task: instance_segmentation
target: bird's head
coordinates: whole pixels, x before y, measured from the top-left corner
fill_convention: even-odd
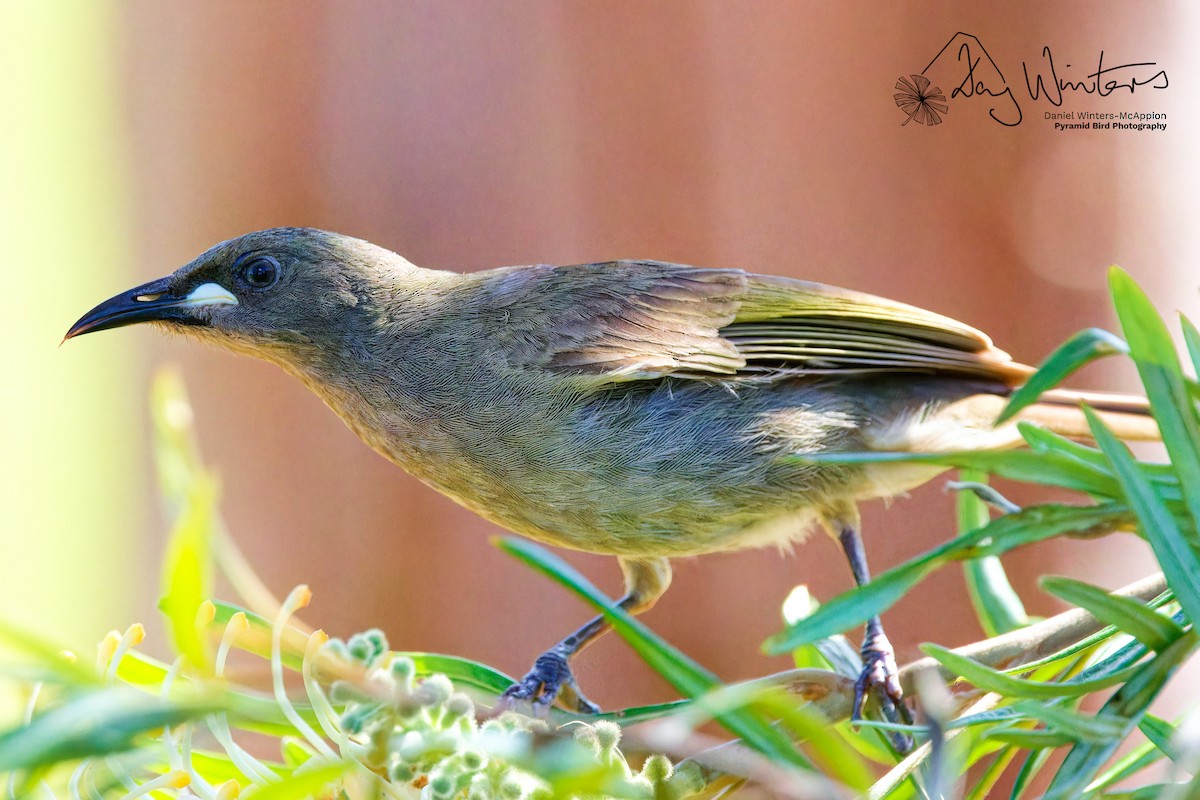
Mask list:
[[[96,306],[71,327],[65,338],[137,323],[152,322],[170,330],[194,334],[223,346],[284,362],[298,350],[340,350],[362,316],[360,304],[371,304],[380,293],[394,293],[395,287],[420,283],[421,275],[435,274],[414,267],[398,255],[359,239],[307,228],[278,228],[252,233],[218,244],[170,275],[130,289]]]

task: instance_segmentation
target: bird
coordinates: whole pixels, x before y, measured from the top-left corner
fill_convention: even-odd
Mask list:
[[[1035,370],[1014,360],[973,327],[918,307],[835,286],[729,268],[705,268],[658,261],[625,260],[563,266],[514,266],[467,273],[426,269],[366,240],[310,228],[286,227],[253,232],[219,243],[176,271],[101,302],[71,326],[65,338],[142,322],[275,363],[318,395],[365,443],[424,483],[505,529],[552,546],[616,556],[626,584],[618,605],[636,615],[652,606],[671,584],[670,559],[767,545],[788,546],[821,527],[841,543],[857,585],[870,580],[857,505],[905,493],[945,470],[929,463],[823,463],[815,455],[865,452],[938,453],[1020,446],[1016,421],[1025,420],[1069,437],[1086,438],[1085,402],[1126,439],[1158,438],[1143,397],[1053,389],[1008,422],[995,424],[1009,397]],[[504,703],[596,713],[571,671],[572,658],[609,627],[600,615],[549,648],[503,695]],[[866,622],[852,716],[860,721],[865,699],[876,696],[886,720],[912,721],[900,686],[894,650],[877,615]]]

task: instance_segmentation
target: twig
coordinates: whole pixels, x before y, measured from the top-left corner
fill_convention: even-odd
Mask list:
[[[954,652],[996,669],[1007,669],[1035,661],[1070,646],[1103,629],[1108,626],[1082,609],[1073,609],[1042,621],[993,638],[954,649]],[[1163,575],[1158,573],[1116,590],[1113,594],[1149,601],[1167,589]],[[911,689],[913,676],[920,669],[935,667],[941,669],[936,660],[926,657],[905,665],[900,671],[900,681],[906,690]],[[943,677],[952,677],[948,671],[942,669]]]

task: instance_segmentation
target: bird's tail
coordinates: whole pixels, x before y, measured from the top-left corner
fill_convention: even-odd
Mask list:
[[[1156,423],[1150,413],[1149,404],[1144,397],[1111,393],[1067,390],[1052,390],[1041,395],[1039,402],[1023,410],[1016,418],[1037,423],[1063,436],[1079,439],[1091,439],[1091,433],[1081,407],[1085,405],[1093,409],[1118,437],[1128,440],[1159,440],[1161,436]]]

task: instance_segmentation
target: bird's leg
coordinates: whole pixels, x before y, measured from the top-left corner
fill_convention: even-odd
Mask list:
[[[569,710],[585,714],[598,714],[600,709],[581,693],[568,663],[573,656],[610,628],[603,616],[597,616],[537,658],[532,669],[521,679],[506,690],[502,697],[503,703],[510,707],[523,702],[532,704],[535,709],[548,707],[556,702]],[[631,614],[637,614],[651,607],[666,590],[671,580],[671,568],[666,558],[638,560],[621,558],[620,562],[625,579],[626,592],[617,604]]]
[[[884,718],[893,723],[913,724],[912,712],[904,701],[894,650],[885,633],[879,616],[874,616],[866,621],[864,640],[861,649],[863,668],[856,682],[851,721],[861,721],[863,705],[868,694],[876,692]],[[869,582],[870,576],[860,530],[858,513],[852,509],[827,521],[828,526],[836,527],[837,536],[849,562],[856,584],[861,586]],[[894,746],[903,753],[911,749],[912,741],[906,734],[892,733],[890,737]]]

